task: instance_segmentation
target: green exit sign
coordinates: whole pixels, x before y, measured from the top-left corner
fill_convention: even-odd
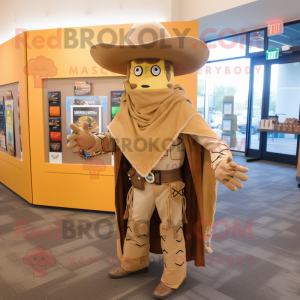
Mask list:
[[[268,50],[267,49],[266,55],[266,59],[269,60],[275,60],[279,58],[279,48],[274,49]]]

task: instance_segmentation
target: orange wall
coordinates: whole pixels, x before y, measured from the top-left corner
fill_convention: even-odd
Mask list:
[[[34,86],[34,79],[32,75],[28,75],[28,82],[29,108],[29,119],[32,166],[32,181],[34,194],[33,199],[33,204],[63,207],[77,208],[106,211],[114,211],[114,171],[112,166],[108,166],[105,171],[101,172],[99,179],[91,179],[88,171],[84,170],[82,165],[76,165],[64,164],[60,165],[45,163],[44,152],[44,140],[45,142],[44,130],[41,124],[44,124],[43,115],[43,88]],[[100,77],[117,75],[106,71],[108,74],[103,74],[100,67],[95,63],[90,55],[90,46],[80,47],[70,49],[64,48],[64,30],[60,31],[62,44],[60,48],[54,48],[49,44],[51,40],[55,44],[55,37],[58,33],[57,29],[39,30],[29,32],[27,42],[28,46],[27,53],[27,60],[34,59],[41,55],[48,59],[51,59],[57,68],[57,74],[50,78]],[[181,83],[185,88],[188,95],[196,105],[197,95],[197,73],[176,78],[175,83]],[[198,37],[198,22],[177,22],[163,23],[171,35],[175,35],[172,28],[177,28],[181,33],[186,28],[190,28],[189,36]],[[126,25],[113,25],[109,27],[118,33],[121,30],[128,31],[132,25],[127,23]],[[108,26],[95,26],[88,28],[94,32],[95,36],[93,40],[93,44],[97,43],[96,37],[99,31]],[[108,34],[103,36],[103,41],[110,41],[112,36]],[[73,28],[74,32],[79,36],[83,28]],[[77,73],[72,72],[76,69],[77,67]]]
[[[5,153],[0,153],[0,182],[1,182],[26,200],[31,203],[32,201],[31,177],[30,154],[29,136],[28,117],[27,81],[27,77],[24,71],[24,67],[26,64],[26,33],[23,33],[18,36],[0,45],[0,86],[12,83],[19,82],[20,113],[22,136],[23,162],[20,160]],[[17,41],[21,39],[25,42],[22,44],[18,45]],[[17,95],[13,95],[15,101],[17,101]],[[17,127],[15,130],[19,130]]]

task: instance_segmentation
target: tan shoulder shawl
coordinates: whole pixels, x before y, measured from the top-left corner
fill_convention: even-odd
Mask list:
[[[125,92],[122,96],[121,101],[121,108],[113,120],[108,127],[117,144],[130,163],[142,176],[146,176],[155,166],[181,132],[192,134],[219,138],[193,106],[191,101],[187,96],[184,89],[180,85],[176,85],[169,89],[144,91],[131,89],[130,84],[125,80]]]

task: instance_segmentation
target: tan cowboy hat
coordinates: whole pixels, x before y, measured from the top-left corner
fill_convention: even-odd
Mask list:
[[[126,44],[100,43],[92,46],[90,51],[95,62],[105,69],[116,73],[126,75],[127,73],[127,62],[138,59],[161,59],[171,61],[174,65],[174,72],[175,76],[183,75],[195,72],[203,66],[207,62],[209,55],[209,51],[205,43],[194,37],[179,37],[181,36],[171,37],[167,30],[159,22],[151,22],[149,23],[138,23],[134,24],[127,35]]]

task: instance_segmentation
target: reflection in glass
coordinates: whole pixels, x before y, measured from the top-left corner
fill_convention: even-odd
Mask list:
[[[242,35],[224,38],[217,41],[207,43],[207,45],[210,51],[209,61],[211,61],[231,58],[238,57],[242,57],[246,55],[246,34],[242,34]]]
[[[300,94],[300,63],[289,63],[287,64],[276,64],[272,65],[271,72],[270,98],[269,103],[269,116],[273,116],[277,115],[279,118],[279,122],[284,122],[286,118],[295,118],[299,120]],[[296,155],[297,151],[297,135],[284,133],[268,133],[267,140],[267,151],[270,152],[291,155]]]
[[[259,31],[255,31],[249,34],[249,53],[252,53],[264,51],[264,50],[265,30],[257,30]]]
[[[259,150],[260,146],[260,134],[261,133],[256,130],[260,127],[259,126],[261,118],[262,100],[263,94],[264,65],[258,65],[254,67],[253,91],[252,92],[252,112],[250,132],[250,149],[252,149]]]
[[[206,110],[205,119],[218,135],[220,138],[222,133],[222,118],[223,120],[222,110],[223,98],[226,96],[234,96],[234,113],[237,117],[238,126],[242,126],[246,127],[247,119],[248,94],[249,88],[250,59],[242,59],[233,60],[211,63],[208,64],[198,72],[198,100],[197,104],[198,110]],[[246,137],[245,132],[237,131],[235,132],[236,146],[234,150],[245,152]]]
[[[204,119],[205,117],[205,101],[206,83],[206,78],[205,73],[200,72],[199,74],[198,72],[197,89],[197,111],[201,114]]]

